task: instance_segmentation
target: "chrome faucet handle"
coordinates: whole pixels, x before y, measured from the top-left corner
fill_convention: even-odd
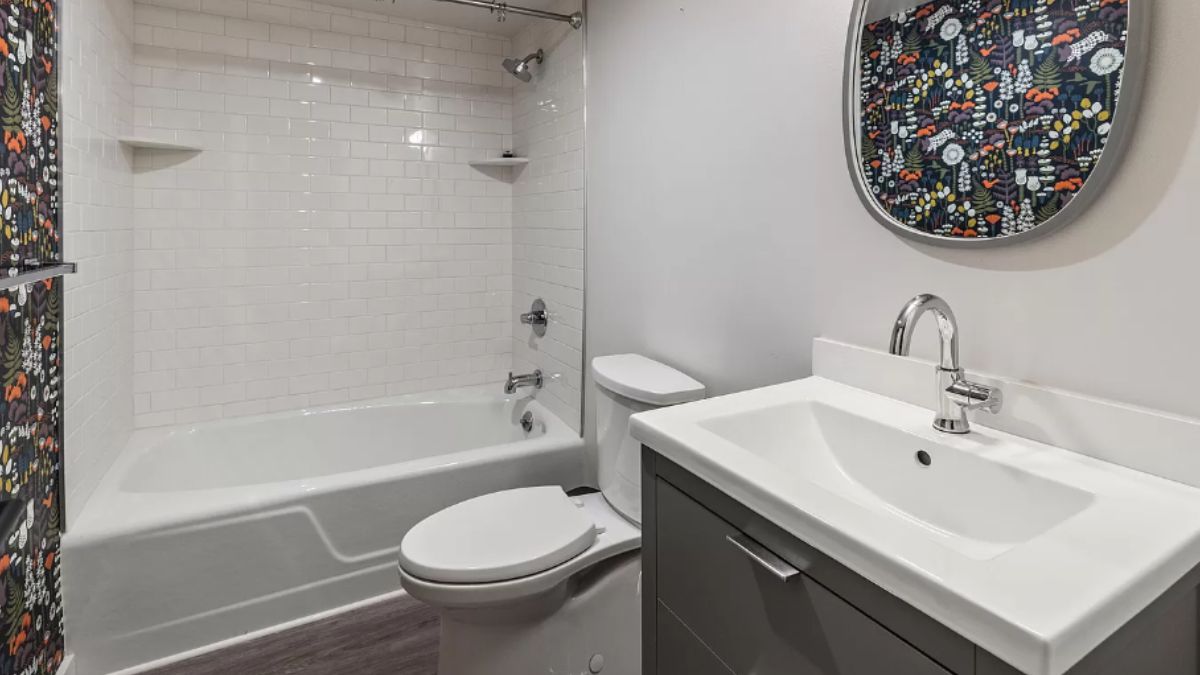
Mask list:
[[[1003,392],[998,388],[971,382],[961,378],[946,388],[945,393],[950,401],[964,410],[979,410],[995,414],[1000,412],[1003,406]]]
[[[1003,397],[1000,389],[967,381],[959,360],[959,333],[956,319],[947,302],[936,295],[923,294],[915,297],[905,305],[893,326],[889,352],[894,355],[908,356],[917,322],[927,312],[933,314],[937,322],[940,348],[936,375],[938,403],[933,425],[937,431],[953,434],[967,434],[970,430],[970,424],[966,413],[971,410],[982,410],[993,413],[999,412],[1003,404]]]
[[[532,303],[531,311],[526,313],[522,313],[519,318],[521,323],[532,326],[534,333],[539,337],[543,337],[546,333],[549,322],[549,316],[546,304],[540,297]]]
[[[545,310],[522,313],[520,316],[520,323],[527,325],[545,325],[548,321],[548,316]]]

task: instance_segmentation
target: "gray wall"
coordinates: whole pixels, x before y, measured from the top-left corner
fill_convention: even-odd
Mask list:
[[[810,341],[816,334],[883,349],[901,303],[918,292],[937,292],[952,302],[962,326],[964,363],[971,368],[1199,417],[1200,304],[1195,297],[1200,256],[1200,143],[1196,138],[1200,89],[1195,84],[1193,27],[1200,24],[1200,5],[1194,2],[1155,2],[1152,60],[1139,123],[1128,158],[1108,191],[1085,217],[1043,241],[996,250],[968,252],[927,247],[899,239],[874,222],[857,201],[844,164],[840,121],[843,44],[851,1],[593,0],[589,3],[589,124],[588,355],[637,350],[680,367],[723,393],[804,376],[810,372]],[[927,325],[917,355],[932,356],[936,343]]]

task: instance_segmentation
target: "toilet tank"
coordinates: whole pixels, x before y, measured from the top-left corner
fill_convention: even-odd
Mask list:
[[[641,524],[640,463],[640,444],[628,434],[629,417],[636,413],[698,400],[705,397],[704,385],[673,368],[639,355],[626,354],[598,357],[592,361],[593,374],[599,394],[596,398],[599,485],[607,501],[620,513],[635,523]]]

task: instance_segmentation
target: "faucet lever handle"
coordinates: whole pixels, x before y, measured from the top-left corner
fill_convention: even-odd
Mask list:
[[[548,312],[546,303],[539,297],[532,304],[530,312],[520,314],[519,318],[521,323],[532,327],[534,334],[539,337],[544,337],[547,331],[550,317]]]
[[[956,404],[966,410],[981,410],[994,414],[999,413],[1003,405],[1003,392],[998,388],[971,382],[964,379],[960,379],[949,386],[945,390],[950,399]]]
[[[522,313],[520,316],[520,320],[522,324],[531,325],[543,325],[548,323],[548,313],[544,310],[537,310],[526,313]]]

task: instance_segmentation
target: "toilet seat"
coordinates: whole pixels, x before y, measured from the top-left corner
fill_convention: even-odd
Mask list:
[[[484,495],[453,505],[421,521],[404,536],[400,549],[400,566],[413,575],[430,581],[446,583],[489,583],[525,577],[557,566],[581,554],[595,542],[596,530],[593,520],[559,486],[550,486],[510,490]]]
[[[551,591],[577,573],[605,560],[641,548],[640,529],[618,514],[599,493],[585,495],[574,499],[566,497],[560,488],[551,488],[562,494],[563,498],[591,524],[592,540],[586,548],[558,564],[524,576],[489,582],[446,582],[425,578],[410,567],[406,556],[402,554],[399,567],[402,586],[415,598],[431,605],[446,608],[471,608],[511,602]],[[582,507],[576,507],[575,501],[582,503]],[[496,495],[486,495],[482,500]]]

